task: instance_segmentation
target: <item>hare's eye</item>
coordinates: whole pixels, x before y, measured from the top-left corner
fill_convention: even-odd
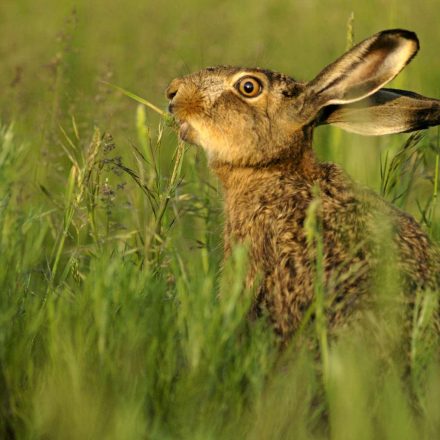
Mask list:
[[[239,93],[245,97],[255,97],[260,94],[262,90],[262,86],[259,80],[253,77],[244,77],[237,82],[235,86]]]

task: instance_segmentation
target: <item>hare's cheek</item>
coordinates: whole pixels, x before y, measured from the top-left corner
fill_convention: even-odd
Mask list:
[[[210,159],[220,159],[224,160],[228,156],[229,144],[228,139],[225,139],[224,133],[212,127],[207,127],[202,124],[200,127],[196,126],[197,130],[195,130],[197,139],[192,142],[202,147],[205,151]]]

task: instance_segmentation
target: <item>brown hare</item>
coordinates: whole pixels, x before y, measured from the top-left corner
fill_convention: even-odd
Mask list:
[[[420,48],[417,37],[413,32],[397,29],[383,31],[361,42],[324,69],[311,82],[299,82],[286,75],[262,69],[222,66],[208,68],[172,81],[167,90],[169,109],[180,125],[179,137],[206,150],[210,166],[220,179],[224,190],[225,208],[224,243],[226,256],[235,242],[246,242],[249,247],[250,268],[249,280],[257,279],[259,283],[255,300],[255,311],[266,310],[278,334],[285,340],[296,330],[305,312],[313,302],[316,252],[308,239],[305,224],[309,207],[314,200],[319,199],[317,215],[322,231],[324,280],[326,292],[333,300],[328,316],[331,322],[338,323],[358,307],[371,287],[374,270],[380,251],[380,219],[387,218],[393,234],[393,245],[398,258],[403,291],[414,292],[418,289],[436,288],[440,281],[440,253],[414,219],[371,192],[353,183],[337,165],[318,162],[311,148],[314,127],[324,124],[333,124],[348,131],[364,135],[382,135],[423,129],[440,123],[440,100],[430,99],[408,91],[382,88],[407,65]]]

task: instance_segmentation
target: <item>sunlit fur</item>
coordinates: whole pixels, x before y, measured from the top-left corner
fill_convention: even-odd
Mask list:
[[[185,137],[187,141],[203,146],[212,164],[253,165],[268,163],[273,160],[277,160],[284,155],[292,156],[294,143],[301,146],[304,135],[297,130],[299,126],[292,122],[292,97],[298,95],[303,90],[303,85],[284,75],[265,70],[228,67],[207,68],[197,73],[173,81],[168,88],[168,95],[178,88],[178,93],[173,102],[173,111],[179,120],[188,122],[191,128]],[[256,76],[262,83],[263,89],[261,94],[254,98],[248,98],[241,96],[234,86],[239,79],[246,75]]]
[[[282,74],[260,69],[225,67],[209,68],[172,81],[167,91],[171,110],[181,125],[181,138],[205,148],[210,166],[221,180],[224,190],[225,212],[224,242],[226,256],[235,242],[245,242],[249,245],[250,265],[248,283],[260,280],[254,304],[255,313],[266,310],[277,332],[285,340],[297,329],[305,312],[313,302],[314,292],[316,253],[315,245],[308,240],[305,224],[312,201],[316,201],[317,230],[321,230],[324,246],[324,279],[330,323],[344,322],[370,300],[375,271],[384,251],[384,240],[389,236],[391,241],[385,245],[388,253],[396,256],[402,274],[397,277],[410,304],[416,290],[436,287],[440,281],[440,253],[413,218],[392,206],[373,193],[356,185],[334,164],[319,163],[312,150],[312,133],[316,125],[335,121],[345,128],[350,128],[352,114],[355,130],[377,134],[417,129],[440,123],[439,101],[400,91],[378,95],[376,99],[365,99],[397,74],[415,54],[419,44],[414,33],[397,30],[377,34],[361,43],[323,71],[311,83],[302,83]],[[245,75],[257,77],[263,87],[262,93],[254,98],[243,97],[235,87],[236,82]],[[368,117],[369,110],[376,123],[363,125],[359,120],[359,115]],[[340,106],[345,102],[350,103],[358,99],[361,107]],[[384,122],[382,130],[377,130],[382,118]]]

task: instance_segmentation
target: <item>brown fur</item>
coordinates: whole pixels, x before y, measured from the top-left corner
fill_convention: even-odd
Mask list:
[[[325,272],[327,295],[333,299],[334,307],[332,319],[337,320],[354,308],[362,297],[371,287],[371,270],[379,258],[380,240],[385,237],[378,228],[386,227],[386,218],[394,230],[394,243],[405,278],[403,282],[413,291],[417,288],[435,287],[439,279],[438,269],[440,262],[438,253],[414,219],[388,204],[369,191],[358,187],[335,165],[314,163],[314,173],[309,174],[312,158],[309,154],[306,168],[293,166],[287,161],[261,169],[219,167],[215,169],[223,184],[225,192],[225,250],[227,254],[234,242],[250,241],[251,277],[261,271],[263,280],[257,300],[266,307],[278,333],[287,337],[296,329],[303,315],[313,300],[315,272],[314,252],[308,244],[304,224],[310,203],[315,199],[313,188],[319,187],[323,232]]]
[[[413,292],[417,289],[434,288],[440,284],[440,253],[412,217],[398,210],[368,190],[355,185],[335,164],[319,163],[312,150],[312,136],[315,125],[336,121],[357,131],[377,130],[377,122],[372,129],[368,119],[368,111],[376,121],[384,119],[383,133],[417,129],[440,123],[439,102],[402,91],[377,91],[380,87],[395,76],[414,55],[418,48],[418,41],[413,33],[397,30],[380,33],[361,43],[323,71],[311,83],[300,83],[285,75],[261,69],[226,67],[209,68],[188,76],[172,81],[167,91],[171,111],[181,123],[181,137],[204,148],[208,155],[210,165],[223,184],[225,201],[224,246],[227,255],[235,242],[248,242],[250,258],[250,282],[260,273],[262,278],[254,308],[267,310],[277,332],[285,339],[297,329],[306,309],[313,303],[316,249],[307,239],[305,224],[308,210],[314,200],[319,199],[318,220],[321,225],[324,248],[324,269],[326,293],[331,300],[330,319],[337,323],[369,300],[367,294],[373,284],[373,274],[383,250],[383,229],[391,229],[393,238],[390,252],[397,256],[405,290]],[[248,74],[255,78],[263,85],[260,95],[250,98],[242,96],[235,85]],[[405,104],[401,110],[396,100],[401,98]],[[345,105],[357,101],[357,106]]]

